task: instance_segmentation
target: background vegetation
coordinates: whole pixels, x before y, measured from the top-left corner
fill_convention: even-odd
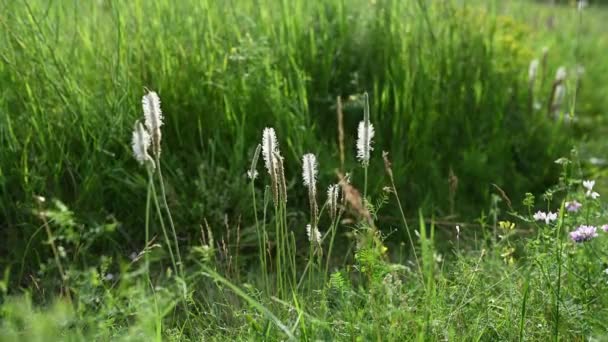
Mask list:
[[[608,10],[592,6],[579,12],[573,4],[554,6],[529,2],[394,1],[105,1],[71,2],[38,0],[0,2],[0,91],[0,262],[5,276],[2,284],[2,339],[82,338],[111,339],[280,339],[293,335],[300,339],[432,339],[461,337],[484,340],[602,335],[606,328],[596,314],[608,297],[590,294],[601,291],[603,255],[590,265],[578,249],[560,244],[576,218],[560,219],[561,236],[531,222],[532,205],[521,204],[526,192],[538,195],[556,184],[553,211],[584,178],[600,177],[605,171],[605,122],[608,37],[603,29]],[[363,188],[363,173],[355,158],[356,127],[362,116],[362,92],[370,93],[372,121],[376,129],[368,192],[378,232],[347,215],[338,230],[330,271],[315,267],[304,228],[308,222],[306,189],[301,184],[301,155],[312,151],[320,161],[320,189],[336,181],[336,169],[351,172],[353,185]],[[255,212],[246,172],[264,127],[275,127],[286,164],[289,198],[285,221],[297,241],[298,274],[311,267],[304,289],[284,298],[267,290],[277,273],[260,267],[256,213],[261,217],[266,185],[262,179],[254,189],[259,204]],[[141,117],[141,97],[147,88],[158,91],[166,119],[163,129],[163,170],[168,202],[186,262],[186,277],[170,266],[158,218],[149,223],[155,241],[146,241],[147,174],[132,157],[129,143],[134,120]],[[566,98],[556,117],[548,113],[555,74],[560,65],[568,69]],[[565,281],[572,296],[563,300],[554,284],[562,282],[562,259],[568,255],[571,267],[584,269],[586,276]],[[388,185],[380,153],[389,150],[401,206],[383,188]],[[343,100],[345,160],[341,167],[337,116],[338,96]],[[530,101],[528,66],[533,58],[544,60]],[[500,232],[499,220],[518,220],[515,232]],[[65,271],[56,263],[50,240],[56,243]],[[553,162],[564,155],[573,161],[562,168]],[[602,209],[598,203],[591,216],[600,221]],[[279,219],[268,206],[269,225]],[[548,283],[555,303],[546,304]],[[414,249],[408,242],[406,231],[415,235]],[[383,335],[386,325],[394,327],[394,334]],[[408,220],[400,220],[400,206]],[[559,240],[559,253],[552,249]]]

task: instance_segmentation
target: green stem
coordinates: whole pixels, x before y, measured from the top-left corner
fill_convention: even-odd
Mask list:
[[[146,269],[149,276],[149,258],[147,249],[150,238],[149,234],[150,218],[150,212],[151,192],[153,180],[153,176],[152,178],[149,169],[148,172],[148,181],[146,201],[145,222],[145,235],[144,254]]]
[[[178,263],[179,265],[179,272],[182,279],[184,275],[183,272],[183,264],[181,258],[181,254],[179,248],[179,243],[177,238],[175,226],[172,217],[167,201],[166,190],[165,191],[164,180],[162,174],[162,168],[160,162],[159,156],[157,154],[156,159],[156,166],[157,166],[162,198],[164,207],[168,217],[175,245]]]
[[[178,270],[173,251],[164,221],[157,194],[156,189],[154,182],[150,182],[151,187],[152,191],[152,195],[161,227],[170,255],[173,267],[175,272],[178,272]],[[151,179],[153,176],[151,170],[149,168],[148,172]]]
[[[364,203],[366,206],[367,208],[367,195],[368,177],[368,166],[366,163],[364,166],[364,188],[363,199]]]

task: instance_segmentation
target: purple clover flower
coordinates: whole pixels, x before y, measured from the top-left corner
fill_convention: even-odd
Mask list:
[[[604,232],[608,232],[608,224],[605,224],[601,226],[601,228]]]
[[[578,211],[582,206],[582,204],[575,200],[572,201],[566,202],[565,203],[565,207],[568,212],[578,212]]]
[[[570,238],[571,238],[573,242],[578,243],[588,241],[598,236],[597,232],[597,228],[593,226],[581,225],[575,230],[571,232],[570,233]]]

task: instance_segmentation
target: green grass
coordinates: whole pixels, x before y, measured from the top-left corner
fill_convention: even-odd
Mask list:
[[[580,181],[605,170],[587,163],[590,156],[601,156],[603,111],[607,108],[603,24],[608,10],[594,7],[580,14],[571,7],[552,7],[520,1],[472,3],[380,0],[332,1],[104,1],[74,2],[35,0],[0,2],[0,112],[0,181],[1,263],[0,340],[396,340],[579,340],[606,335],[605,234],[585,244],[571,244],[567,234],[580,224],[602,225],[605,215],[601,202],[585,198]],[[160,93],[165,120],[159,167],[150,174],[133,159],[129,143],[134,122],[141,117],[141,97],[149,88]],[[275,127],[285,165],[285,188],[276,202],[260,159],[258,180],[251,182],[245,175],[265,127]],[[319,158],[319,227],[325,238],[319,246],[306,240],[305,224],[317,221],[301,181],[301,155],[311,152]],[[369,93],[370,116],[376,132],[370,167],[362,169],[355,158],[356,128],[364,113],[364,92]],[[550,119],[546,112],[555,71],[561,65],[568,67],[567,96],[559,120]],[[352,187],[336,219],[324,203],[326,186],[337,182],[336,170],[350,173]],[[536,209],[558,211],[562,201],[576,198],[584,204],[581,214],[560,212],[560,220],[547,226],[531,218]],[[529,108],[528,65],[532,58],[540,58],[543,45],[550,47],[547,62],[533,91],[540,108]],[[338,96],[342,97],[345,139],[345,164],[341,167],[336,110]],[[575,65],[585,65],[581,86],[576,93]],[[386,171],[381,151],[389,151],[392,167]],[[564,155],[572,160],[561,168],[553,162]],[[572,125],[563,121],[571,111],[577,119]],[[567,153],[571,145],[580,146],[580,153]]]

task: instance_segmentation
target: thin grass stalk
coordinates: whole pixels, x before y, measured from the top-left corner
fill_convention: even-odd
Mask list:
[[[271,259],[270,250],[270,246],[268,243],[269,240],[267,234],[266,225],[267,215],[267,211],[268,205],[270,201],[270,193],[272,190],[269,191],[267,186],[266,188],[265,186],[263,208],[262,233],[262,237],[264,250],[261,251],[263,255],[263,270],[267,270],[267,256]],[[267,293],[270,294],[270,285],[268,277],[268,272],[264,272],[263,277]]]
[[[161,227],[165,241],[167,245],[172,263],[173,268],[176,273],[178,272],[176,261],[171,245],[171,241],[167,232],[161,208],[160,209],[160,204],[158,200],[158,196],[154,182],[150,182],[151,187],[152,191],[152,195]],[[153,178],[152,171],[148,167],[148,172],[149,178]]]
[[[282,231],[281,224],[282,226],[281,212],[279,203],[275,203],[275,216],[274,214],[275,222],[275,263],[276,283],[277,293],[280,298],[283,298],[284,290],[283,284],[282,255],[282,240],[281,235]]]
[[[329,266],[335,238],[337,230],[337,228],[343,214],[343,208],[341,208],[340,212],[335,218],[332,223],[330,227],[330,242],[328,247],[324,276],[324,282],[326,282],[329,271]]]
[[[565,210],[561,209],[555,234],[556,244],[556,258],[558,270],[557,280],[555,294],[555,301],[554,305],[555,315],[554,336],[555,342],[559,341],[559,330],[560,312],[559,308],[561,299],[561,281],[562,265],[563,239],[561,238],[563,222],[564,211]],[[564,208],[564,202],[562,201],[560,208]]]
[[[173,219],[168,205],[165,187],[164,185],[164,181],[161,169],[160,159],[158,154],[154,157],[156,157],[156,163],[158,171],[158,176],[160,184],[161,192],[161,196],[170,225],[176,249],[177,259],[179,266],[178,270],[181,277],[184,278],[183,265],[179,248],[179,243],[177,238],[176,231]]]
[[[364,101],[364,113],[363,128],[362,132],[359,132],[360,136],[358,138],[362,140],[360,146],[357,146],[361,149],[360,153],[362,154],[362,165],[364,169],[364,177],[363,200],[366,207],[367,205],[368,172],[369,162],[371,151],[371,147],[372,129],[370,121],[369,94],[366,91],[363,95]]]
[[[255,180],[257,177],[257,172],[256,168],[259,155],[261,151],[261,146],[259,143],[254,153],[254,158],[253,156],[251,167],[248,173],[250,180],[250,187],[252,198],[252,202],[254,214],[255,223],[256,231],[258,242],[258,250],[260,262],[262,269],[262,273],[264,278],[265,288],[268,291],[266,275],[267,271],[266,266],[265,240],[260,228],[257,209],[257,200],[255,190]]]
[[[344,131],[343,114],[342,101],[340,95],[337,98],[337,110],[338,132],[338,142],[339,146],[340,164],[340,172],[344,172],[345,155],[344,138]]]
[[[57,267],[61,276],[62,290],[71,303],[71,298],[70,293],[66,284],[67,274],[61,262],[59,252],[56,246],[55,242],[55,238],[53,234],[48,221],[42,207],[42,203],[44,202],[44,197],[37,197],[38,201],[39,211],[39,216],[43,222],[43,225],[47,234],[49,244],[53,253],[54,260]]]
[[[519,341],[522,342],[524,341],[524,330],[525,324],[526,308],[529,291],[529,283],[526,279],[526,281],[524,284],[524,292],[522,302],[520,317],[519,337]]]
[[[150,209],[152,189],[153,177],[150,177],[152,171],[148,170],[148,181],[146,201],[145,218],[145,231],[144,258],[147,272],[149,278],[149,260],[148,251],[145,250],[149,244],[150,238],[149,230],[150,226]],[[151,166],[146,167],[149,169]]]
[[[407,234],[410,245],[415,258],[418,269],[421,275],[423,274],[420,262],[416,250],[410,230],[404,213],[403,206],[396,188],[394,177],[390,161],[388,158],[388,153],[383,151],[383,157],[385,165],[385,170],[388,176],[391,183],[391,192],[393,193],[398,205],[402,221]]]

